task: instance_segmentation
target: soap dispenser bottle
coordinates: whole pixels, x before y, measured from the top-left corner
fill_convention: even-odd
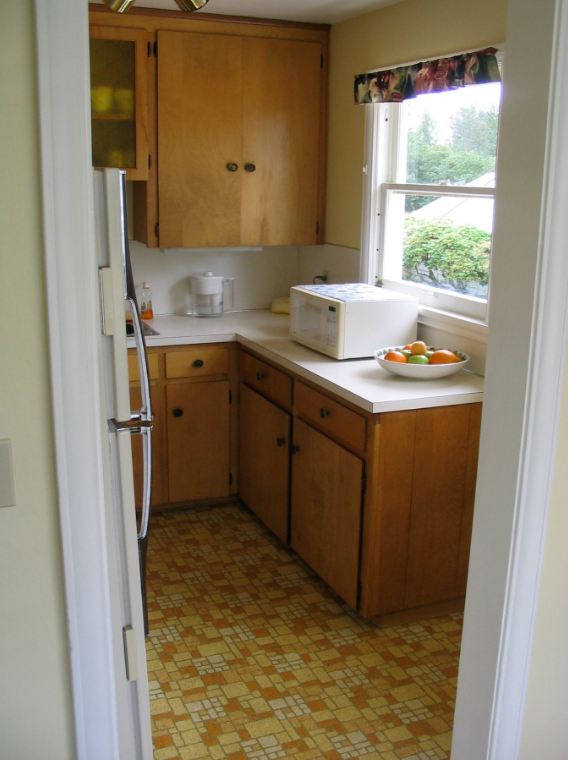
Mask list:
[[[144,282],[141,290],[140,309],[142,319],[153,319],[154,315],[153,313],[152,298],[152,294],[151,289],[148,283]]]

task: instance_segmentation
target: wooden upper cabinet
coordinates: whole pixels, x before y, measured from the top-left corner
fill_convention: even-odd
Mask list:
[[[212,246],[217,247],[238,244],[240,236],[240,206],[242,170],[231,172],[227,166],[241,162],[240,107],[242,41],[237,37],[164,31],[158,33],[158,125],[160,246],[167,247]]]
[[[145,30],[92,25],[90,29],[91,104],[92,132],[92,162],[95,167],[125,168],[128,180],[144,180],[148,179],[147,86],[148,35]]]
[[[243,40],[243,144],[242,212],[241,245],[269,245],[306,244],[317,242],[320,136],[321,44],[312,42],[256,38]]]
[[[158,136],[159,176],[158,180],[160,245],[164,247],[238,246],[311,244],[317,242],[320,181],[321,67],[322,44],[318,42],[182,32],[158,31]]]

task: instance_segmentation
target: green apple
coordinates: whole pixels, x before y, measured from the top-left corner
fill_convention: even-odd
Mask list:
[[[409,364],[416,364],[425,365],[429,364],[429,360],[426,355],[420,354],[410,356],[407,360]]]

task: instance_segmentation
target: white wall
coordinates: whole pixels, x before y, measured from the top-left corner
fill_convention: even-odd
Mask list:
[[[41,224],[33,10],[32,0],[21,0],[15,3],[0,3],[0,100],[3,109],[0,124],[0,224],[2,231],[2,252],[0,256],[0,281],[2,285],[0,354],[1,358],[0,437],[12,440],[17,506],[0,510],[0,756],[12,760],[70,760],[74,755],[67,643],[52,433]]]

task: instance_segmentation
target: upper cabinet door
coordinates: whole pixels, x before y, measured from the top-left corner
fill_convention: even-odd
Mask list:
[[[91,91],[92,135],[93,166],[98,167],[126,168],[128,180],[146,180],[148,175],[147,96],[148,92],[147,78],[148,36],[144,30],[98,26],[90,26]]]
[[[317,242],[321,149],[321,43],[313,42],[181,32],[158,32],[158,179],[160,247],[204,247],[308,244]]]
[[[311,244],[317,242],[320,148],[321,94],[321,44],[314,42],[257,38],[248,38],[243,41],[243,187],[241,245],[288,245]]]
[[[160,247],[220,247],[240,244],[241,182],[244,173],[241,164],[241,71],[242,41],[238,37],[165,31],[158,33],[158,115],[159,201]]]

